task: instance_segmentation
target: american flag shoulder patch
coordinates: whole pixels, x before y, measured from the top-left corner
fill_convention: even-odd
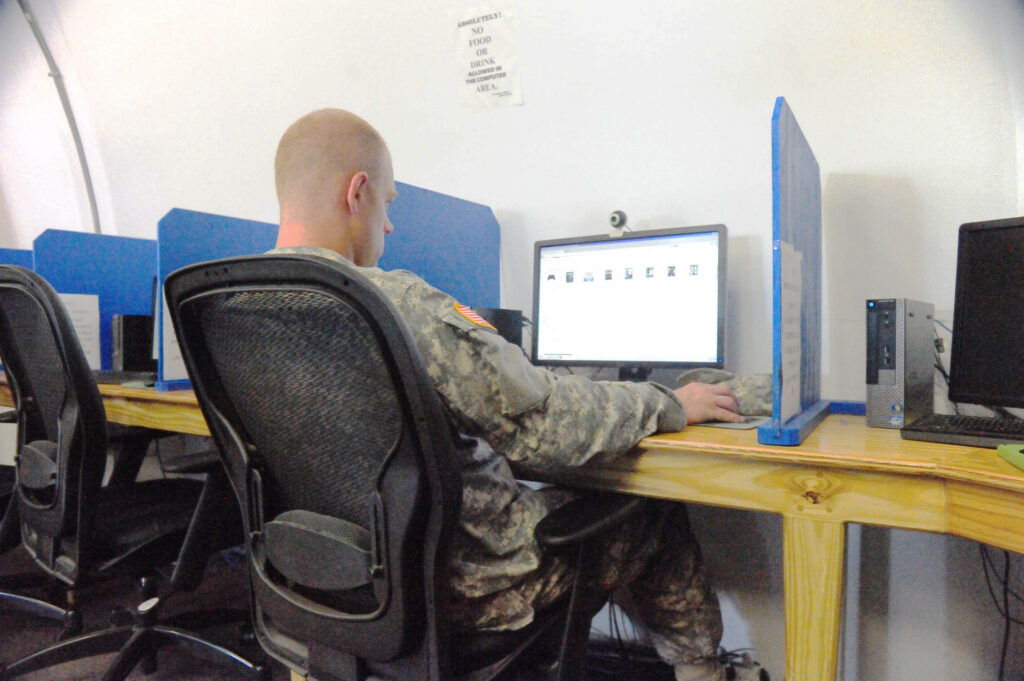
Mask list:
[[[454,309],[461,315],[476,325],[491,329],[493,332],[497,329],[493,326],[468,306],[461,305],[457,303],[454,303]]]

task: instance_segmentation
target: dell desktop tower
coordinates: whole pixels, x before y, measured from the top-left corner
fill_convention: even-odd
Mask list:
[[[933,319],[935,305],[907,299],[876,299],[866,301],[867,343],[866,366],[866,420],[869,427],[899,428],[933,411],[935,354]]]

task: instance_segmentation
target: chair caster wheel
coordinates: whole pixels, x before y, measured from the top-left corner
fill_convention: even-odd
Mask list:
[[[62,624],[62,628],[57,637],[57,641],[63,641],[78,635],[83,632],[83,626],[82,615],[78,610],[67,611]]]

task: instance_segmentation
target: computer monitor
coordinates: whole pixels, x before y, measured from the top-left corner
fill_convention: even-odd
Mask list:
[[[1024,407],[1024,217],[962,224],[959,231],[952,344],[950,364],[949,399],[954,402],[1007,407]]]
[[[535,243],[532,359],[536,365],[583,365],[619,367],[621,378],[642,380],[652,368],[722,367],[724,360],[726,241],[727,231],[724,225],[703,226],[630,232],[620,237],[601,235],[541,241]]]

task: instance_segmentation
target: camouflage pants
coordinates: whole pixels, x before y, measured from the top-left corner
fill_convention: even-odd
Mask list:
[[[596,552],[601,562],[598,579],[603,590],[614,593],[615,600],[648,635],[662,659],[671,664],[696,664],[714,657],[722,636],[722,620],[717,598],[708,581],[699,546],[691,531],[685,506],[680,503],[651,501],[645,510],[636,514],[616,530]],[[572,571],[566,560],[556,555],[546,555],[538,569],[508,590],[480,598],[452,603],[457,628],[472,629],[481,622],[500,622],[503,605],[508,602],[529,602],[535,611],[542,610],[566,594],[571,587]],[[571,492],[556,487],[542,490],[553,509],[573,498]]]

